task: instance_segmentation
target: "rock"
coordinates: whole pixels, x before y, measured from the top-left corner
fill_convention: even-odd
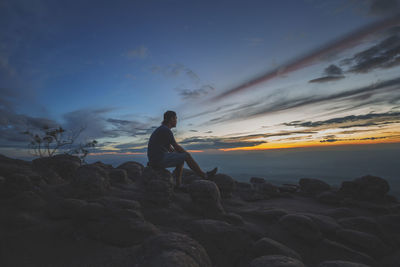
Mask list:
[[[325,191],[328,191],[332,188],[327,183],[321,180],[308,178],[303,178],[299,180],[300,189],[307,194],[311,195],[315,195]]]
[[[78,157],[66,154],[57,155],[50,157],[38,158],[32,161],[34,169],[40,173],[47,174],[49,173],[48,170],[51,169],[64,180],[67,181],[71,180],[74,176],[75,171],[81,166],[81,161]]]
[[[265,237],[264,237],[253,244],[249,249],[248,255],[247,255],[249,259],[253,259],[259,257],[267,255],[283,255],[292,258],[297,259],[301,261],[302,259],[300,255],[298,253],[284,245],[272,239]]]
[[[249,266],[252,267],[266,267],[264,266],[273,267],[305,267],[305,265],[300,261],[296,259],[281,255],[271,255],[267,256],[263,256],[255,259],[251,262]]]
[[[339,261],[326,261],[319,264],[318,267],[370,267],[370,266],[360,263],[351,262],[347,261],[341,261],[337,260]]]
[[[243,212],[244,215],[249,215],[253,217],[257,218],[266,222],[269,223],[278,221],[280,218],[288,214],[288,212],[286,210],[274,208],[270,208],[272,209],[257,209]]]
[[[319,263],[327,261],[338,261],[336,260],[344,261],[348,261],[352,262],[361,263],[374,266],[376,262],[372,258],[365,254],[347,247],[344,245],[327,239],[323,239],[312,251],[312,258],[315,263]]]
[[[195,181],[197,180],[201,180],[202,178],[199,176],[195,174],[190,175],[184,176],[182,178],[182,184],[186,185],[190,184]]]
[[[23,229],[40,224],[40,221],[36,218],[29,214],[25,213],[17,212],[19,213],[13,213],[11,214],[6,218],[5,225],[10,228],[15,229]]]
[[[110,245],[121,247],[127,247],[140,244],[147,238],[151,236],[159,233],[159,230],[152,224],[140,219],[125,219],[105,218],[104,220],[98,221],[88,221],[85,226],[86,231],[91,238],[98,240]]]
[[[347,244],[348,244],[358,250],[361,250],[370,255],[374,256],[376,258],[380,258],[390,253],[390,248],[383,243],[379,238],[373,235],[366,233],[353,230],[344,229],[340,229],[336,231],[336,236]]]
[[[342,199],[337,193],[329,191],[325,191],[325,192],[320,193],[316,196],[318,201],[325,204],[338,205],[339,205],[342,203]]]
[[[264,199],[269,199],[273,197],[279,196],[279,191],[278,187],[270,183],[266,182],[262,183],[253,183],[253,187],[256,191],[256,192],[264,197]]]
[[[16,173],[6,177],[3,183],[0,193],[1,193],[0,197],[3,198],[9,198],[14,196],[21,192],[28,191],[32,191],[34,188],[32,183],[29,177],[25,175]]]
[[[242,217],[240,215],[233,213],[226,213],[225,215],[224,213],[222,219],[227,222],[233,225],[244,225],[244,221]]]
[[[356,216],[358,217],[354,217],[339,219],[338,222],[341,226],[347,229],[368,233],[379,236],[381,235],[378,224],[377,223],[374,218],[362,216]]]
[[[191,237],[198,241],[206,250],[214,266],[235,266],[240,260],[244,256],[245,250],[249,247],[252,242],[252,240],[248,234],[242,230],[225,222],[207,219],[208,220],[198,220],[194,221],[187,227]]]
[[[80,219],[89,220],[99,220],[106,217],[109,217],[111,211],[101,204],[100,203],[92,202],[93,203],[88,203],[85,205],[81,206],[79,210],[78,211],[79,217]]]
[[[228,198],[232,197],[232,194],[235,189],[236,185],[236,184],[235,180],[231,177],[227,175],[223,174],[215,174],[210,180],[214,182],[218,187],[222,198]]]
[[[299,188],[299,186],[298,185],[290,184],[283,184],[283,185],[278,187],[280,192],[283,193],[293,193],[298,192]]]
[[[358,178],[353,181],[346,181],[342,183],[341,187],[339,192],[345,196],[355,199],[360,200],[375,201],[384,200],[385,196],[389,191],[390,187],[386,180],[379,177],[367,175],[360,178]]]
[[[127,173],[128,172],[124,169],[112,169],[108,171],[108,174],[110,179],[110,183],[111,185],[120,184],[128,184],[132,183],[132,180],[129,179]]]
[[[313,221],[317,226],[321,232],[327,235],[335,235],[336,231],[341,227],[334,219],[328,216],[321,215],[317,214],[308,214],[304,214],[304,215],[312,219]]]
[[[87,202],[83,200],[77,199],[60,199],[62,200],[55,201],[51,203],[49,203],[49,205],[47,209],[47,215],[52,219],[57,219],[55,220],[63,219],[67,219],[79,217],[83,206],[87,205]]]
[[[250,183],[255,184],[265,183],[266,182],[264,178],[255,177],[251,177],[250,179]]]
[[[144,168],[142,176],[138,182],[140,182],[146,192],[146,202],[160,206],[168,206],[172,200],[173,192],[173,188],[174,184],[172,175],[168,170],[164,169],[154,169],[150,167]]]
[[[288,214],[279,219],[279,223],[289,232],[293,235],[307,241],[313,242],[317,242],[322,239],[322,235],[318,227],[314,222],[314,221],[306,216],[297,214]]]
[[[214,218],[219,216],[225,212],[221,204],[220,192],[217,186],[214,182],[206,180],[200,180],[194,182],[189,185],[188,190],[191,198],[194,205],[194,208],[196,212],[201,214],[206,217]]]
[[[383,215],[378,217],[377,220],[379,227],[380,232],[382,232],[385,236],[385,237],[389,239],[398,246],[400,246],[400,215],[398,214],[393,214],[389,215]]]
[[[142,174],[144,170],[144,166],[141,164],[137,162],[133,161],[128,161],[118,166],[117,169],[123,169],[127,171],[128,178],[134,181],[138,180]]]
[[[98,166],[94,165],[85,165],[78,168],[73,179],[71,183],[73,187],[77,190],[78,194],[85,197],[98,196],[104,195],[105,193],[109,191],[110,187],[109,178],[107,172],[102,168]]]
[[[326,210],[325,213],[326,215],[337,219],[342,218],[355,217],[357,216],[355,212],[351,209],[343,207],[339,207],[341,208],[330,209]]]
[[[159,267],[157,266],[172,267],[211,267],[212,265],[210,260],[204,248],[196,241],[184,234],[169,232],[171,233],[158,234],[147,239],[142,245],[138,253],[138,261],[140,266]]]
[[[140,203],[138,201],[132,200],[124,199],[113,197],[103,197],[99,199],[96,200],[100,203],[111,209],[128,209],[139,210],[141,207]]]
[[[46,202],[36,193],[31,191],[25,191],[20,193],[12,199],[12,204],[22,210],[31,211],[39,210],[45,207],[46,206]]]
[[[236,187],[237,191],[246,190],[250,190],[252,188],[250,183],[244,182],[236,182]]]

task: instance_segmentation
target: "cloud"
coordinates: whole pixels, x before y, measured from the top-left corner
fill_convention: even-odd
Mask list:
[[[333,81],[339,80],[344,78],[344,76],[324,76],[326,77],[317,78],[309,81],[309,83],[319,83]]]
[[[177,64],[172,64],[165,66],[152,66],[150,70],[154,73],[158,74],[162,74],[169,77],[177,77],[183,75],[188,78],[193,82],[197,84],[200,83],[200,79],[198,76],[194,71],[180,63],[175,63]]]
[[[396,0],[373,0],[370,7],[369,13],[373,15],[384,15],[393,14],[397,12],[399,7],[398,1]]]
[[[241,137],[233,138],[221,138],[217,137],[209,138],[195,137],[191,137],[193,138],[189,138],[182,140],[184,141],[178,142],[182,145],[187,149],[192,150],[218,149],[234,148],[239,147],[247,147],[256,146],[267,142],[265,141],[249,141],[241,140]]]
[[[383,136],[379,137],[375,137],[357,138],[331,138],[320,140],[321,143],[330,143],[346,141],[359,141],[372,140],[376,140],[385,139],[393,137],[394,136]]]
[[[149,49],[146,47],[142,45],[143,46],[136,47],[135,49],[129,50],[129,51],[125,53],[125,56],[129,58],[138,58],[142,59],[147,57],[149,54]]]
[[[363,51],[356,54],[351,58],[343,59],[341,64],[350,66],[350,72],[361,73],[366,73],[378,68],[389,68],[400,65],[400,35],[392,35],[379,43]]]
[[[396,123],[400,123],[400,112],[395,112],[393,113],[389,112],[387,113],[373,113],[361,115],[353,115],[342,117],[335,118],[322,121],[314,121],[316,122],[308,121],[302,122],[296,121],[288,123],[284,123],[284,125],[289,126],[299,127],[316,128],[326,127],[331,128],[345,128],[362,127],[366,127],[382,125]]]
[[[227,121],[240,120],[261,116],[280,111],[311,105],[319,104],[341,100],[347,100],[370,93],[376,93],[382,91],[389,91],[394,90],[395,86],[400,86],[400,78],[389,80],[376,83],[363,87],[328,95],[307,95],[294,98],[278,98],[274,101],[270,100],[275,97],[272,95],[265,97],[235,108],[225,111],[223,115],[216,118],[208,122],[219,123]],[[384,100],[376,100],[379,102],[392,100],[392,96]],[[356,103],[352,103],[353,107]]]
[[[356,46],[367,37],[382,31],[398,25],[400,21],[400,15],[396,15],[395,17],[390,17],[378,22],[373,23],[348,34],[332,42],[322,46],[307,54],[299,56],[276,68],[266,73],[252,79],[250,79],[216,96],[211,99],[211,101],[217,101],[229,96],[248,90],[259,84],[267,82],[273,79],[297,70],[307,67],[316,62],[324,59],[328,55],[336,54],[349,48]]]
[[[203,85],[198,89],[191,90],[189,89],[177,89],[181,97],[186,100],[191,99],[197,99],[203,97],[207,95],[211,92],[215,90],[215,88],[210,85]]]

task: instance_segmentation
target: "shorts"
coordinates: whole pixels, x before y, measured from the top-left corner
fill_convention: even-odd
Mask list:
[[[185,152],[183,153],[175,152],[171,152],[169,153],[165,153],[162,160],[158,164],[160,167],[164,168],[175,167],[179,165],[183,164],[189,155],[189,153]]]

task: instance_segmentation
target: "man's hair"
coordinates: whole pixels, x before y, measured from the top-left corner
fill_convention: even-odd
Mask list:
[[[164,125],[168,123],[173,117],[176,117],[176,113],[173,111],[166,111],[164,114],[164,119],[162,123]]]

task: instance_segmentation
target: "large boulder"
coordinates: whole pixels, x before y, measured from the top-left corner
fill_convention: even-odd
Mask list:
[[[249,267],[262,267],[266,266],[271,267],[305,267],[305,266],[302,262],[297,259],[296,259],[281,255],[270,255],[266,256],[263,256],[255,259],[250,263]]]
[[[12,197],[22,192],[27,191],[31,191],[35,188],[31,180],[28,176],[23,174],[15,173],[16,174],[11,174],[3,179],[2,185],[0,188],[0,198],[7,198]]]
[[[127,171],[124,169],[110,169],[108,172],[108,173],[110,180],[111,185],[124,184],[128,184],[132,183],[132,180],[128,178]]]
[[[347,261],[366,264],[369,265],[375,265],[375,261],[369,256],[361,252],[357,251],[337,242],[327,239],[323,239],[312,251],[312,257],[314,264],[319,263],[326,261],[337,261],[335,260]]]
[[[103,195],[108,192],[110,188],[109,177],[107,172],[102,168],[98,166],[94,165],[86,165],[79,167],[76,171],[75,175],[71,182],[72,186],[76,189],[78,194],[83,197],[88,197],[99,196]]]
[[[74,176],[75,171],[81,166],[81,161],[78,157],[66,154],[57,155],[50,157],[38,158],[32,161],[34,169],[35,170],[45,175],[51,173],[50,169],[53,171],[63,179],[67,181],[71,180]]]
[[[386,238],[390,240],[399,247],[400,245],[400,214],[391,214],[387,215],[379,216],[377,219],[379,226],[379,230],[384,234]]]
[[[212,261],[214,266],[236,266],[244,255],[246,250],[251,244],[253,242],[249,234],[242,230],[241,228],[233,226],[225,222],[207,219],[205,220],[196,220],[187,226],[187,230],[193,238],[199,242],[206,250]]]
[[[343,182],[339,191],[343,195],[350,198],[360,200],[373,201],[377,201],[384,200],[386,195],[390,189],[389,185],[387,181],[379,177],[368,175],[356,179],[352,181],[347,181]]]
[[[137,162],[133,161],[129,161],[122,164],[117,167],[118,169],[122,169],[126,170],[128,177],[130,180],[134,181],[138,180],[141,176],[144,170],[145,169],[143,165]]]
[[[249,249],[247,256],[249,259],[253,259],[259,257],[267,255],[283,255],[292,258],[297,259],[301,261],[302,259],[300,255],[295,251],[288,247],[272,239],[265,237],[264,237],[253,244]]]
[[[298,214],[288,214],[279,219],[279,223],[289,232],[293,235],[306,241],[314,243],[319,241],[322,239],[322,235],[316,223],[310,218],[304,215]]]
[[[338,223],[344,228],[358,231],[368,233],[379,236],[381,235],[378,224],[374,218],[362,216],[355,216],[357,217],[343,218],[338,220]]]
[[[220,192],[217,186],[214,182],[206,180],[199,180],[189,184],[188,191],[192,200],[195,212],[196,212],[206,217],[214,218],[219,216],[225,212],[221,204],[221,199]]]
[[[360,250],[364,252],[368,255],[371,255],[376,258],[380,258],[391,253],[391,249],[377,237],[373,235],[366,233],[353,230],[345,229],[340,229],[336,231],[336,236],[346,244],[347,244],[355,249]]]
[[[225,174],[215,174],[210,180],[214,182],[218,187],[222,198],[228,198],[232,197],[232,194],[235,189],[236,185],[236,184],[235,180],[231,177]]]
[[[85,225],[85,229],[89,237],[100,241],[110,245],[121,247],[128,247],[140,244],[147,238],[151,236],[159,233],[159,230],[152,224],[141,219],[125,218],[121,219],[115,218],[105,218],[101,220],[94,220],[88,221]]]
[[[301,191],[305,193],[313,196],[318,194],[322,192],[330,190],[330,185],[323,181],[318,179],[307,178],[303,178],[299,180],[299,183]]]
[[[342,203],[342,199],[340,195],[335,192],[329,191],[325,191],[316,195],[318,201],[325,204],[338,205],[339,205]]]
[[[370,267],[370,266],[360,263],[351,262],[347,261],[342,261],[336,260],[338,261],[326,261],[319,264],[318,267]]]
[[[46,205],[46,203],[41,196],[40,196],[36,193],[32,191],[24,191],[15,196],[12,200],[12,205],[22,210],[31,211],[43,209]]]
[[[149,167],[144,168],[142,176],[138,182],[143,189],[145,190],[146,194],[145,202],[161,206],[167,206],[171,203],[173,195],[173,191],[174,183],[173,177],[169,171],[165,169],[156,169]]]
[[[145,241],[138,252],[138,261],[140,266],[157,267],[161,266],[168,267],[211,267],[212,265],[210,260],[204,248],[196,241],[184,234],[170,232],[170,233],[159,234],[151,237],[146,240]]]
[[[326,235],[335,235],[336,231],[342,227],[336,222],[336,220],[328,216],[318,214],[314,214],[308,213],[304,215],[312,219],[322,233]]]

